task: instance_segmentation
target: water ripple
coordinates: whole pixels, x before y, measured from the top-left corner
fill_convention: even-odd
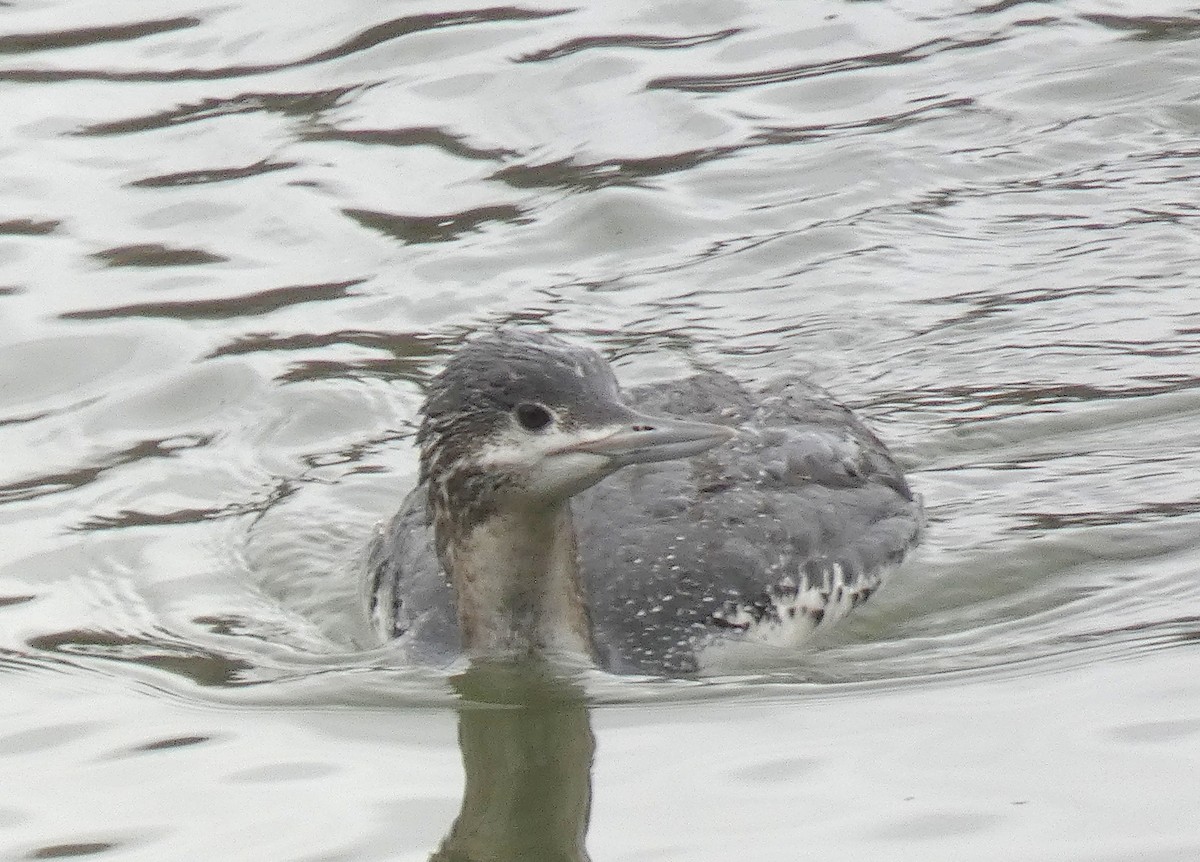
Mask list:
[[[712,75],[666,76],[653,79],[646,84],[647,89],[679,90],[684,92],[715,93],[733,91],[879,67],[889,67],[921,61],[947,51],[984,47],[1004,41],[1007,37],[1000,35],[971,39],[957,39],[939,38],[901,49],[861,55],[817,63],[809,63],[758,71]]]
[[[342,209],[343,214],[362,225],[405,243],[436,243],[452,241],[467,233],[475,232],[492,223],[525,225],[530,221],[522,208],[514,205],[501,204],[479,207],[458,212],[429,216],[402,215],[352,208]]]
[[[1115,31],[1129,34],[1126,38],[1142,41],[1184,41],[1200,38],[1200,18],[1176,16],[1131,16],[1119,15],[1111,14],[1081,14],[1082,19]]]
[[[394,129],[349,129],[334,127],[317,127],[304,130],[299,133],[299,140],[318,142],[341,142],[365,145],[376,145],[396,147],[412,147],[433,146],[454,157],[471,160],[500,161],[518,155],[517,151],[504,148],[481,148],[470,145],[464,137],[436,127],[414,127]]]
[[[178,105],[168,110],[150,115],[86,125],[76,130],[74,134],[84,137],[101,137],[164,129],[186,124],[245,114],[276,114],[286,117],[300,117],[313,120],[343,104],[349,95],[360,87],[340,87],[317,91],[285,93],[281,92],[249,92],[223,98],[206,98],[197,103]]]
[[[1200,117],[1196,105],[1198,11],[1185,0],[1156,0],[1125,9],[1093,0],[904,4],[819,2],[800,16],[790,4],[715,3],[369,7],[359,4],[163,6],[131,23],[129,8],[66,1],[9,8],[0,48],[0,444],[0,670],[6,685],[0,756],[23,802],[0,811],[5,844],[24,854],[420,858],[427,813],[453,821],[459,778],[450,669],[410,667],[364,632],[357,559],[370,532],[418,478],[415,432],[422,388],[464,336],[508,322],[550,331],[606,351],[628,385],[714,368],[750,382],[805,374],[847,400],[895,449],[930,512],[926,541],[893,581],[828,638],[748,679],[584,681],[594,704],[636,704],[597,712],[598,857],[699,857],[731,842],[758,859],[799,846],[842,859],[879,856],[881,839],[910,839],[932,858],[976,859],[995,845],[1038,847],[1046,859],[1161,855],[1192,847],[1200,549],[1200,375]],[[693,814],[687,831],[650,817],[646,837],[626,834],[664,797]],[[1073,811],[1089,837],[1048,835],[1039,811]],[[189,789],[186,806],[161,789],[165,758]],[[227,849],[194,813],[211,809],[239,843]],[[748,768],[695,752],[739,752],[758,740]],[[264,803],[236,781],[278,777]],[[381,800],[401,842],[369,819]],[[287,812],[334,813],[319,828]],[[1124,777],[1116,792],[1094,764]]]
[[[99,81],[137,83],[222,80],[256,76],[343,58],[410,35],[451,27],[515,21],[533,21],[565,14],[569,10],[532,10],[513,7],[493,7],[471,11],[421,14],[398,18],[373,26],[334,46],[293,61],[264,64],[241,64],[210,68],[183,67],[174,69],[123,71],[80,68],[72,69],[0,69],[0,81],[19,83],[52,83],[74,81]],[[59,47],[54,44],[56,37],[69,39],[71,33],[96,33],[106,40],[120,39],[123,32],[134,34],[125,38],[137,38],[151,33],[143,31],[147,25],[129,25],[124,27],[25,35],[16,37],[22,46],[41,47],[44,38],[46,47]],[[196,26],[193,19],[176,19],[189,22],[182,26]],[[180,28],[174,25],[157,33]],[[23,47],[27,53],[35,48]]]
[[[0,36],[0,54],[20,54],[108,43],[123,42],[200,26],[201,19],[189,16],[167,19],[143,21],[119,25],[90,27]]]
[[[261,315],[299,304],[328,301],[351,296],[351,288],[363,283],[366,279],[354,279],[336,283],[288,286],[227,298],[199,300],[176,300],[140,303],[113,307],[65,312],[60,316],[66,320],[97,320],[134,317],[185,319],[222,319]]]
[[[725,40],[741,32],[737,27],[713,32],[674,37],[644,34],[619,34],[577,37],[550,48],[528,53],[516,58],[515,62],[538,62],[552,60],[593,49],[631,48],[646,50],[665,50],[689,48]]]

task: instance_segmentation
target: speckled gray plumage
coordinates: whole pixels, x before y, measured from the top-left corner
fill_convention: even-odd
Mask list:
[[[736,640],[796,612],[794,597],[805,594],[800,612],[813,626],[839,615],[869,595],[919,537],[922,509],[883,444],[849,411],[822,389],[801,381],[780,382],[754,394],[726,375],[709,373],[670,383],[631,389],[624,399],[637,410],[728,424],[741,429],[738,439],[692,459],[628,466],[572,499],[581,562],[600,665],[617,673],[686,674],[697,670],[700,650],[716,641]],[[452,591],[438,566],[423,489],[417,488],[372,543],[367,567],[376,624],[403,641],[413,657],[435,659],[456,655],[459,645]]]

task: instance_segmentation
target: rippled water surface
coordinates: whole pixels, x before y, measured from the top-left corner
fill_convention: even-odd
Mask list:
[[[188,3],[0,2],[0,709],[0,859],[147,860],[573,859],[591,859],[1195,860],[1200,854],[1200,6],[1177,2],[689,2],[474,7],[461,2]],[[392,510],[415,476],[411,437],[422,384],[464,335],[513,320],[564,334],[607,352],[628,384],[718,366],[749,382],[802,373],[830,388],[868,419],[907,466],[930,514],[926,541],[884,591],[804,655],[756,679],[666,682],[587,677],[577,685],[409,670],[363,638],[354,561],[372,524]]]

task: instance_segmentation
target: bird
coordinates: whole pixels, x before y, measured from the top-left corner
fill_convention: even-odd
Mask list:
[[[920,539],[924,521],[921,501],[882,441],[855,415],[821,387],[800,378],[780,379],[754,391],[723,371],[712,370],[623,392],[609,364],[597,351],[540,331],[508,326],[466,340],[428,385],[416,438],[420,456],[418,482],[394,516],[376,529],[365,554],[366,607],[376,633],[399,644],[408,660],[424,663],[531,658],[583,663],[617,674],[682,677],[721,672],[759,654],[790,653],[871,595]]]

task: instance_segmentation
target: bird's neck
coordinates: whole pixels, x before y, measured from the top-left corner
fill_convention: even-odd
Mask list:
[[[515,508],[492,512],[485,520],[465,530],[454,530],[454,536],[438,536],[439,555],[455,592],[464,649],[473,656],[506,656],[541,655],[592,658],[594,653],[589,620],[580,577],[575,533],[568,501],[551,507],[532,509]]]

